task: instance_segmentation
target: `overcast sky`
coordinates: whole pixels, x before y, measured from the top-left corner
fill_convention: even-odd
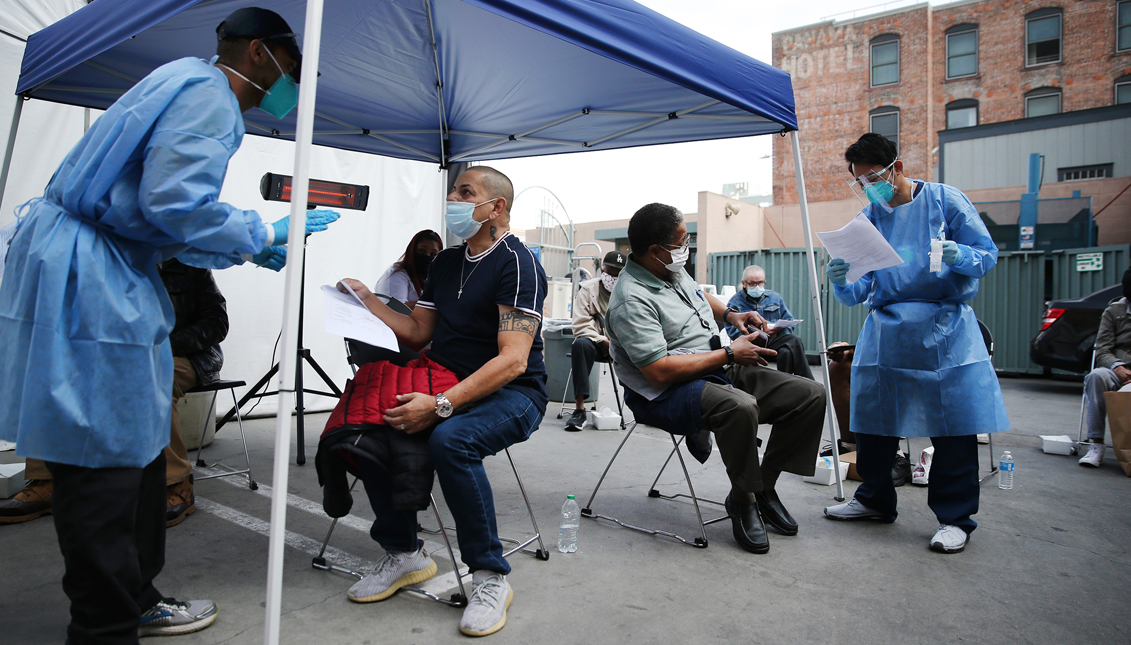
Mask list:
[[[517,192],[532,186],[544,186],[555,194],[573,222],[626,218],[642,205],[655,201],[671,204],[688,213],[697,211],[697,195],[700,190],[721,191],[723,183],[749,182],[751,194],[769,194],[772,190],[771,137],[758,137],[497,161],[489,163],[513,178]],[[750,0],[636,0],[646,6],[740,52],[771,64],[771,33],[819,22],[822,18],[874,6],[868,13],[884,10],[873,0],[807,0],[803,2],[754,2]],[[554,201],[541,189],[531,189],[517,199],[512,212],[516,230],[538,227],[538,213],[545,203]],[[889,9],[912,5],[913,1],[888,2]]]

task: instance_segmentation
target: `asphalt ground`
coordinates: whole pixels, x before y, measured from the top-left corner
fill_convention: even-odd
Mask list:
[[[565,432],[555,402],[531,440],[511,448],[550,558],[546,562],[521,553],[510,556],[515,597],[504,630],[487,638],[496,643],[685,643],[689,642],[854,643],[1018,642],[1023,643],[1131,643],[1131,616],[1121,591],[1131,578],[1129,480],[1109,449],[1102,469],[1080,468],[1075,457],[1042,454],[1038,434],[1077,434],[1081,384],[1028,378],[1001,379],[1012,430],[995,436],[993,460],[1008,448],[1017,460],[1014,490],[999,490],[995,477],[983,484],[978,528],[964,553],[944,556],[927,549],[938,523],[926,505],[926,488],[900,487],[900,519],[891,525],[832,522],[821,516],[837,490],[783,474],[777,490],[801,526],[798,537],[771,534],[771,552],[754,556],[735,545],[728,520],[705,527],[709,547],[703,550],[583,517],[576,554],[556,551],[558,515],[566,494],[575,494],[582,508],[624,433],[616,431]],[[274,419],[245,422],[258,491],[251,491],[237,477],[197,483],[197,512],[167,533],[167,560],[157,586],[167,596],[216,599],[221,610],[215,624],[202,632],[161,641],[183,645],[263,642]],[[457,628],[461,611],[403,591],[380,603],[354,604],[345,595],[354,578],[310,567],[331,522],[324,514],[312,458],[326,413],[308,415],[307,466],[290,466],[281,642],[287,643],[465,643]],[[34,645],[64,641],[68,604],[60,585],[63,568],[51,516],[23,524],[0,526],[0,644]],[[648,498],[648,487],[672,449],[667,433],[641,426],[628,441],[591,506],[597,512],[691,537],[699,534],[691,502]],[[365,496],[358,490],[351,515],[340,522],[331,541],[330,561],[367,571],[383,554],[367,533],[372,516]],[[505,454],[487,458],[502,536],[532,538],[532,523]],[[692,483],[700,497],[721,501],[729,488],[721,460],[714,454],[705,465],[688,460]],[[439,536],[422,533],[440,568],[425,587],[446,598],[454,591],[455,577]],[[205,457],[238,466],[243,456],[235,424],[223,428]],[[683,474],[674,460],[659,480],[662,493],[686,492]],[[992,459],[987,446],[979,447],[983,472]],[[721,516],[720,508],[703,504],[706,518]],[[607,381],[600,405],[614,405]],[[927,439],[913,439],[913,454],[930,444]],[[430,513],[420,514],[424,527],[437,526]],[[3,452],[0,463],[18,461],[12,452]],[[442,517],[451,518],[436,487]]]

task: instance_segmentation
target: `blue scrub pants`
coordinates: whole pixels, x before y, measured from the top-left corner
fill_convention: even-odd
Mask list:
[[[487,570],[506,575],[511,571],[499,539],[492,492],[482,461],[485,456],[497,454],[513,444],[525,441],[541,422],[543,415],[536,404],[523,394],[513,390],[501,389],[437,425],[429,439],[429,450],[447,505],[455,520],[462,560],[472,571]],[[389,552],[414,552],[418,548],[416,512],[394,510],[392,502],[392,480],[382,468],[359,459],[359,471],[376,517],[370,536]]]
[[[940,523],[958,526],[969,534],[978,526],[971,516],[978,512],[979,496],[977,441],[976,435],[952,437],[931,437],[935,450],[929,474],[928,503]],[[883,513],[888,521],[896,521],[897,497],[891,474],[900,438],[856,432],[857,471],[863,480],[854,497],[868,508]]]

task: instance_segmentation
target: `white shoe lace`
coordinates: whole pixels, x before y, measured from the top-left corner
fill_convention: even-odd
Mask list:
[[[469,604],[478,602],[484,604],[492,605],[497,604],[501,598],[504,587],[502,583],[502,579],[497,577],[489,578],[473,589]]]

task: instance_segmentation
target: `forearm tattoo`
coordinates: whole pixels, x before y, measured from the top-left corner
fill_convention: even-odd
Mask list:
[[[536,318],[517,309],[511,309],[501,314],[498,328],[500,332],[508,331],[515,331],[524,333],[533,338],[536,332],[538,324]]]

